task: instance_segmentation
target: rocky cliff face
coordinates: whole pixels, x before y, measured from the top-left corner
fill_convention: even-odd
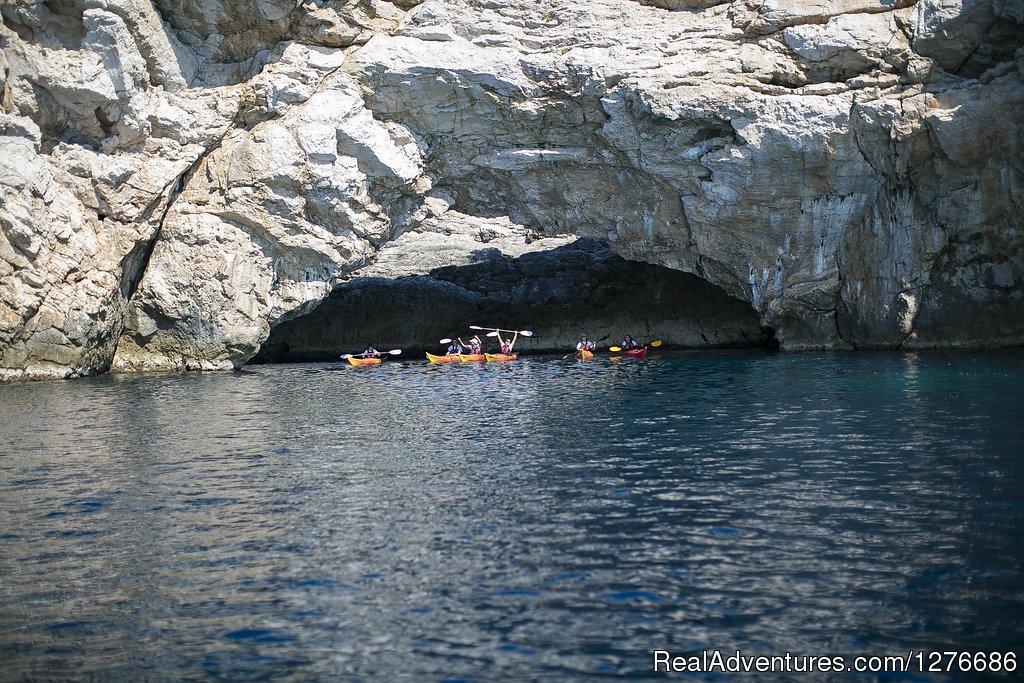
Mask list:
[[[0,10],[0,370],[3,378],[62,377],[114,369],[231,368],[253,358],[277,325],[309,313],[344,281],[334,300],[359,287],[355,279],[411,235],[448,234],[445,247],[404,251],[403,274],[427,275],[444,257],[467,263],[492,238],[495,221],[537,246],[550,241],[553,263],[576,236],[596,240],[626,259],[695,275],[684,288],[710,287],[745,311],[722,329],[746,329],[748,311],[788,349],[986,346],[1024,343],[1024,142],[1024,3],[1019,0],[757,0],[605,0],[251,1],[203,0],[8,0]],[[372,305],[347,317],[378,316]]]

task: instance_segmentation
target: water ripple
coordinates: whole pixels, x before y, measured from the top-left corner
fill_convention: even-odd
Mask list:
[[[353,369],[339,364],[256,367],[234,374],[116,377],[0,387],[0,652],[5,678],[376,680],[386,670],[417,680],[580,680],[650,676],[650,650],[666,647],[683,654],[709,647],[751,653],[885,654],[908,649],[1013,650],[1024,630],[1024,430],[1019,419],[1024,373],[1022,354],[776,355],[725,352],[660,355],[644,362],[562,361],[556,358],[433,367],[416,361]]]

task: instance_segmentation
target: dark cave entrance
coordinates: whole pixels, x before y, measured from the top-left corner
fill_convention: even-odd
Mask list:
[[[440,337],[471,336],[469,325],[494,326],[535,331],[534,338],[521,338],[516,347],[524,353],[566,352],[585,331],[593,340],[610,334],[607,345],[616,344],[628,333],[643,342],[660,338],[667,348],[771,348],[773,331],[761,326],[753,308],[694,275],[659,266],[627,261],[599,243],[585,239],[554,249],[511,258],[494,249],[477,251],[478,260],[470,265],[436,268],[428,274],[394,279],[365,277],[342,284],[311,313],[276,326],[252,363],[334,361],[340,353],[359,352],[370,342],[381,349],[402,348],[404,358],[415,358],[425,351],[438,352]],[[496,347],[492,340],[488,340],[488,351]]]

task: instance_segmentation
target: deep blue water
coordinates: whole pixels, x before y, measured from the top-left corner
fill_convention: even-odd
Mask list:
[[[789,355],[721,352],[669,354],[643,361],[524,359],[514,363],[432,366],[414,360],[361,369],[338,365],[260,366],[229,374],[108,376],[72,381],[0,386],[0,680],[394,680],[433,681],[666,679],[651,670],[655,648],[686,656],[717,648],[727,654],[882,655],[914,651],[1024,652],[1024,353]],[[955,672],[888,676],[885,680],[981,680],[986,675]],[[794,674],[742,679],[823,680]]]

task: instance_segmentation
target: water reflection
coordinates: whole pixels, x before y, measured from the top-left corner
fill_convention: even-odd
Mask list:
[[[364,368],[326,365],[262,367],[228,375],[105,377],[82,381],[0,386],[0,503],[5,527],[0,539],[0,655],[11,678],[210,678],[376,679],[382,670],[405,672],[416,680],[556,677],[569,680],[648,672],[651,649],[870,654],[910,649],[1013,649],[1024,627],[1024,470],[1019,453],[1022,355],[773,355],[670,353],[642,362],[535,361],[433,367],[411,362]]]

